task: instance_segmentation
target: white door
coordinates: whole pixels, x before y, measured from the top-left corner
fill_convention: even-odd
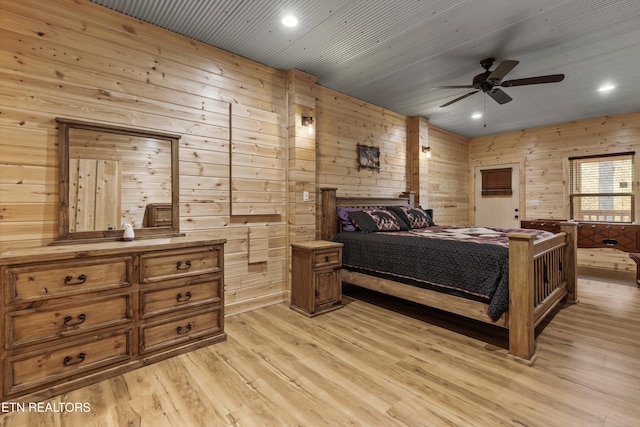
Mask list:
[[[475,174],[475,226],[479,226],[505,228],[520,228],[520,222],[519,189],[520,165],[517,163],[514,164],[500,165],[495,165],[488,167],[476,167],[474,172]],[[505,168],[511,168],[511,187],[512,191],[511,195],[491,196],[482,196],[482,170],[497,169],[503,169]]]

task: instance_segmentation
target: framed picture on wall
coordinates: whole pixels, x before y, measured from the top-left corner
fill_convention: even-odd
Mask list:
[[[359,144],[357,145],[358,155],[358,171],[362,168],[370,169],[374,169],[380,172],[380,152],[379,147],[369,146]]]

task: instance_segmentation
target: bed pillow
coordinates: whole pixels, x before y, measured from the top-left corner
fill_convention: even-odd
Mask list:
[[[348,215],[351,221],[359,231],[366,232],[391,231],[398,231],[409,230],[409,226],[404,223],[395,213],[385,209],[371,209],[359,211],[349,212]]]
[[[429,227],[435,225],[432,220],[429,214],[420,207],[413,208],[411,207],[404,207],[390,206],[386,209],[394,213],[412,229]]]
[[[356,228],[347,215],[351,212],[360,211],[363,209],[362,208],[350,207],[337,207],[337,214],[340,221],[342,225],[342,231],[351,232],[356,230]]]

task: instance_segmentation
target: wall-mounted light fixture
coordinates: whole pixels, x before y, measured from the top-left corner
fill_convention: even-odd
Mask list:
[[[313,118],[310,116],[302,116],[302,126],[307,128],[310,135],[313,134]]]
[[[429,146],[422,146],[422,152],[425,153],[427,158],[431,158],[431,150]]]

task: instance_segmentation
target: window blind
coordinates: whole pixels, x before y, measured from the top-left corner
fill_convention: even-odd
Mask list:
[[[580,157],[570,158],[570,200],[571,218],[580,221],[631,222],[634,218],[634,152],[612,155]]]

